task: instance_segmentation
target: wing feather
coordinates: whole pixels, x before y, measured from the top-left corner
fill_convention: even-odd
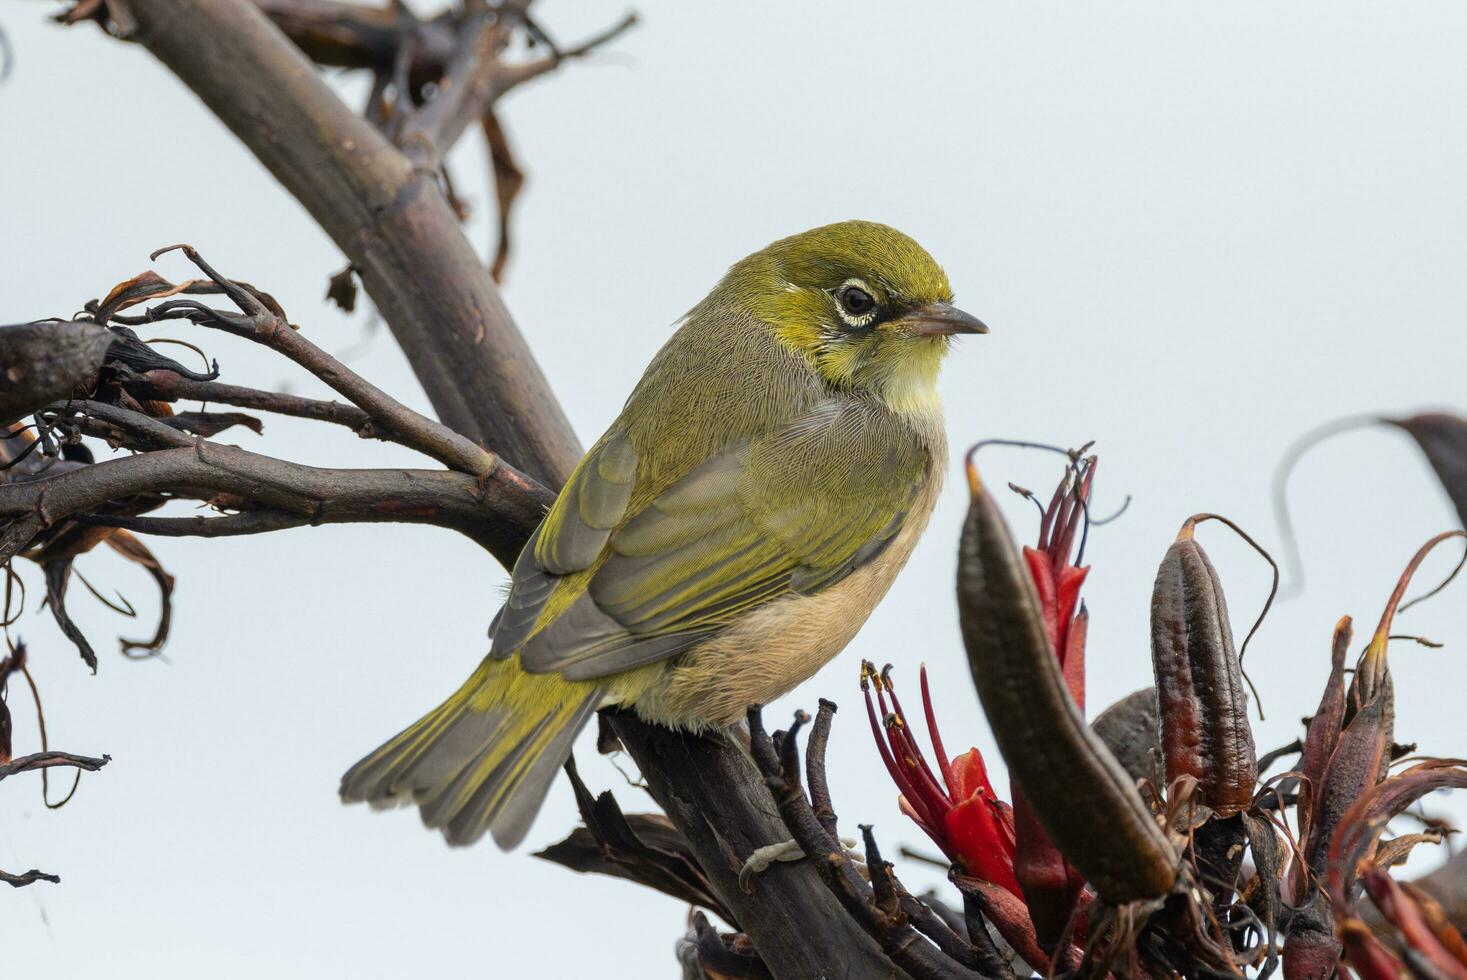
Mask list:
[[[834,584],[879,553],[899,529],[926,474],[927,454],[921,441],[880,406],[850,397],[828,399],[771,434],[732,446],[700,463],[607,533],[600,553],[589,565],[582,589],[563,609],[526,636],[514,636],[523,668],[532,672],[559,672],[571,679],[594,679],[676,654],[723,628],[749,607],[793,593],[811,594]],[[583,465],[574,482],[578,509],[586,500],[616,495],[598,486],[604,467]],[[572,548],[540,542],[534,558],[548,571],[543,555],[562,559],[586,544],[586,528],[596,527],[583,513]],[[567,533],[564,522],[551,530],[558,536]]]

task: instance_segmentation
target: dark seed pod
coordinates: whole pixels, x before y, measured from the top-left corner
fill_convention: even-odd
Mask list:
[[[1082,719],[1069,694],[1056,656],[1050,647],[1037,595],[996,504],[969,463],[971,502],[960,545],[958,591],[961,626],[975,686],[1011,774],[1055,845],[1106,901],[1116,903],[1160,897],[1169,891],[1178,874],[1180,859],[1134,787],[1133,781]]]
[[[1219,817],[1229,817],[1250,807],[1257,776],[1255,747],[1247,715],[1247,698],[1233,641],[1223,590],[1213,567],[1194,536],[1195,516],[1186,523],[1163,559],[1156,578],[1151,609],[1152,650],[1167,782],[1189,775],[1198,781],[1203,800]]]
[[[1434,548],[1449,540],[1467,537],[1464,531],[1447,531],[1429,540],[1413,555],[1390,597],[1371,641],[1358,660],[1348,691],[1340,698],[1340,668],[1350,636],[1348,618],[1337,625],[1331,682],[1321,705],[1322,718],[1313,723],[1306,744],[1305,775],[1318,780],[1305,845],[1305,858],[1316,875],[1324,873],[1331,843],[1345,814],[1363,796],[1386,777],[1390,765],[1394,734],[1394,709],[1393,686],[1387,655],[1393,622],[1408,587],[1420,565]],[[1339,737],[1330,741],[1324,726],[1341,724]]]
[[[1091,723],[1091,727],[1133,779],[1156,779],[1153,753],[1160,760],[1160,744],[1158,740],[1159,721],[1155,688],[1147,687],[1134,692],[1111,705]]]

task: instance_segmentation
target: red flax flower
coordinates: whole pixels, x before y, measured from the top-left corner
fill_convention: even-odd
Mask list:
[[[921,691],[927,728],[941,779],[933,773],[900,705],[892,680],[890,666],[879,673],[871,662],[862,662],[862,684],[870,722],[885,765],[901,792],[899,804],[903,812],[913,819],[953,863],[961,865],[967,875],[1003,888],[1022,901],[1022,893],[1013,868],[1016,843],[1013,810],[998,798],[989,779],[983,757],[976,747],[950,761],[946,754],[933,712],[925,665],[920,670]],[[870,689],[875,688],[875,704]]]

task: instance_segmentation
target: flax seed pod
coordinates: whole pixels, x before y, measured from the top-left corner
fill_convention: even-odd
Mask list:
[[[1160,564],[1154,588],[1151,612],[1152,652],[1159,707],[1162,746],[1168,784],[1185,775],[1197,779],[1203,802],[1222,818],[1230,817],[1250,806],[1257,775],[1255,747],[1247,715],[1247,698],[1231,631],[1224,594],[1215,570],[1193,535],[1201,514],[1186,522]]]

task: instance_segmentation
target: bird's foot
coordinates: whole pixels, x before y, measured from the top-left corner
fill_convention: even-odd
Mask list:
[[[739,872],[738,881],[740,888],[747,893],[753,893],[753,877],[765,871],[776,862],[790,862],[804,859],[807,855],[796,840],[790,839],[754,849]],[[855,852],[858,846],[854,838],[842,837],[839,842],[848,852]],[[854,856],[858,864],[863,864],[858,856]]]

